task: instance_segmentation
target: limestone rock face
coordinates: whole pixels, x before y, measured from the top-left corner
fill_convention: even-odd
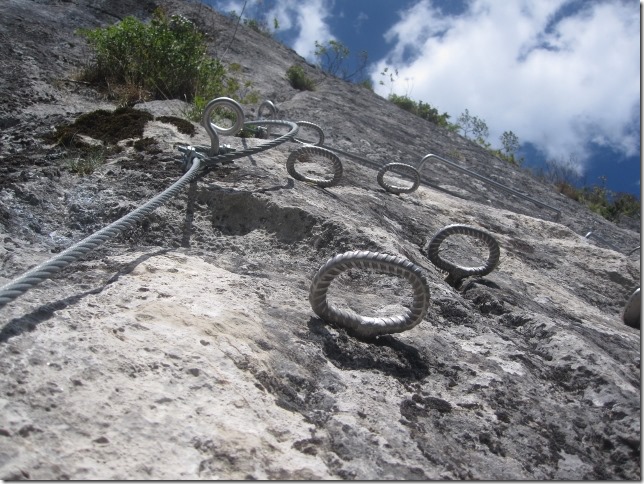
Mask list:
[[[640,334],[622,322],[623,306],[640,283],[640,253],[627,254],[640,244],[639,221],[614,225],[459,136],[410,115],[367,90],[325,75],[287,48],[241,25],[233,40],[234,23],[199,4],[164,0],[158,3],[193,20],[210,33],[212,52],[242,66],[241,75],[278,106],[280,118],[309,121],[323,127],[326,145],[361,157],[340,156],[344,172],[340,184],[326,189],[291,178],[284,167],[290,153],[302,145],[292,142],[209,171],[150,216],[0,309],[0,479],[640,479]],[[56,127],[94,109],[116,107],[86,86],[70,81],[89,51],[74,29],[110,24],[129,14],[147,19],[153,2],[80,0],[43,3],[31,0],[9,0],[3,11],[0,93],[0,286],[143,204],[182,176],[177,142],[210,145],[202,126],[192,138],[158,116],[181,116],[188,107],[180,101],[154,101],[133,106],[152,114],[142,137],[155,141],[143,149],[128,141],[91,174],[82,177],[67,168],[75,154],[42,139]],[[430,287],[431,302],[423,322],[409,331],[365,340],[314,314],[308,300],[312,277],[330,257],[350,250],[367,250],[405,257],[422,268]],[[501,247],[500,265],[492,273],[450,284],[427,257],[426,245],[441,228],[454,223],[472,225],[493,235]],[[328,301],[368,316],[399,315],[413,294],[404,278],[353,269],[332,282]],[[561,211],[556,213],[437,163],[424,167],[420,189],[410,194],[392,195],[376,183],[377,168],[388,162],[417,163],[433,152]],[[318,83],[315,92],[300,92],[289,86],[285,70],[299,62]],[[465,238],[455,237],[444,249],[462,253],[470,265],[481,264],[486,252]],[[222,136],[222,141],[238,151],[266,140]],[[591,230],[619,251],[583,236]],[[248,119],[255,118],[258,106],[243,106]]]

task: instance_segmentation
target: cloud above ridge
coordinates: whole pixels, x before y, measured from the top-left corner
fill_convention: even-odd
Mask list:
[[[583,161],[590,142],[610,147],[630,157],[639,153],[640,54],[639,35],[639,5],[624,1],[601,1],[551,0],[547,1],[517,0],[510,2],[491,0],[470,0],[465,11],[457,15],[444,14],[438,1],[420,0],[408,9],[399,12],[399,19],[383,36],[392,47],[387,55],[373,66],[371,73],[378,94],[387,96],[391,91],[425,101],[450,114],[453,122],[466,109],[485,120],[490,128],[490,142],[497,147],[502,131],[511,130],[524,142],[532,142],[549,157],[566,159],[573,153]],[[398,79],[392,83],[378,84],[384,78],[379,74],[386,67],[398,69]]]
[[[296,52],[310,61],[314,61],[315,40],[322,43],[335,38],[332,34],[328,22],[332,16],[332,12],[334,5],[334,0],[281,0],[270,2],[263,0],[247,0],[243,17],[254,18],[261,18],[266,21],[268,25],[272,27],[274,18],[278,20],[280,33],[288,35],[292,39],[288,42]],[[244,5],[244,0],[216,0],[211,2],[219,10],[225,12],[236,11],[239,15]]]

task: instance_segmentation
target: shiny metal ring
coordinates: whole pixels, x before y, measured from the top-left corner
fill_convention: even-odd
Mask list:
[[[306,145],[293,151],[289,156],[286,163],[286,167],[289,174],[294,178],[298,180],[313,183],[323,188],[330,187],[338,184],[342,176],[343,168],[341,161],[335,154],[328,150],[320,147],[310,145]],[[322,178],[315,178],[299,174],[295,169],[295,162],[299,159],[310,156],[319,156],[330,160],[333,165],[333,178],[329,180]]]
[[[219,154],[219,135],[235,135],[241,130],[244,124],[244,114],[241,106],[233,99],[225,97],[221,97],[212,100],[206,105],[202,119],[202,124],[206,130],[211,140],[211,145],[208,155],[213,156]],[[214,124],[210,121],[213,111],[217,108],[226,108],[232,111],[236,117],[235,122],[230,128],[223,128]]]
[[[630,327],[636,328],[640,328],[641,322],[640,320],[641,316],[641,297],[640,288],[637,288],[633,294],[630,297],[624,309],[623,313],[622,318],[625,324]]]
[[[299,127],[310,128],[315,131],[318,135],[318,141],[314,143],[298,138],[293,138],[296,142],[307,145],[322,146],[324,143],[325,138],[324,133],[321,127],[313,123],[306,121],[297,121],[296,123]]]
[[[395,194],[406,193],[412,193],[420,186],[420,173],[413,166],[403,163],[389,163],[380,168],[377,175],[378,184],[383,187],[387,191]],[[384,177],[385,173],[396,168],[409,173],[414,177],[414,183],[409,187],[396,186],[385,182]]]
[[[258,119],[273,119],[275,118],[277,113],[277,109],[272,101],[268,100],[264,100],[260,105],[257,112]],[[261,114],[262,110],[264,107],[268,108],[270,112],[268,116],[264,117]]]
[[[428,251],[428,257],[430,261],[440,269],[448,272],[453,280],[459,280],[466,277],[477,275],[485,275],[493,271],[500,259],[500,248],[498,243],[492,235],[480,229],[466,225],[454,224],[445,227],[436,233],[429,244]],[[467,235],[481,240],[486,243],[489,250],[489,258],[483,266],[475,267],[469,267],[461,266],[445,260],[440,256],[439,251],[441,244],[449,237],[456,234]]]
[[[405,258],[381,253],[366,251],[350,251],[334,256],[322,265],[314,277],[310,286],[309,301],[314,312],[323,319],[333,322],[354,332],[360,336],[374,336],[383,334],[398,333],[411,329],[422,321],[428,310],[430,294],[428,283],[420,267]],[[351,268],[374,270],[380,272],[405,278],[410,282],[414,293],[411,308],[406,308],[405,314],[389,317],[368,317],[362,316],[350,310],[341,310],[327,303],[327,292],[332,281],[340,274]]]

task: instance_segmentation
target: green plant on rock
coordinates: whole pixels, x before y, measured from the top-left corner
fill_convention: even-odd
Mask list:
[[[467,108],[459,117],[457,121],[457,126],[463,133],[464,137],[469,138],[468,134],[471,133],[475,142],[485,148],[489,148],[490,144],[486,140],[489,135],[489,129],[485,121],[477,116],[470,115],[469,110]]]
[[[226,68],[220,61],[209,56],[204,36],[191,21],[180,15],[167,16],[161,8],[154,12],[151,22],[147,24],[131,16],[111,26],[93,29],[81,29],[77,32],[86,38],[94,51],[94,60],[83,70],[82,79],[118,95],[125,93],[122,103],[127,105],[139,100],[176,98],[191,102],[198,100],[208,100],[225,95],[244,103],[242,91],[250,89],[248,84],[241,85],[239,81],[230,76]]]
[[[393,93],[388,96],[388,100],[405,110],[421,118],[450,130],[455,130],[457,127],[448,121],[450,117],[448,113],[439,114],[438,110],[429,104],[422,101],[415,101],[412,99],[405,95],[398,95]]]
[[[315,85],[313,81],[308,77],[304,71],[303,67],[299,65],[292,65],[287,71],[287,77],[292,87],[296,89],[302,90],[315,91]]]
[[[96,147],[85,150],[79,151],[64,159],[63,163],[70,172],[83,176],[92,174],[96,169],[104,164],[107,156],[106,150],[100,147]]]
[[[347,65],[347,61],[350,55],[350,50],[342,42],[333,39],[326,42],[321,43],[316,40],[314,44],[315,48],[314,54],[318,61],[318,65],[323,71],[341,79],[348,81],[352,81],[358,79],[363,81],[364,73],[368,59],[368,52],[362,51],[358,54],[355,67],[351,70]]]

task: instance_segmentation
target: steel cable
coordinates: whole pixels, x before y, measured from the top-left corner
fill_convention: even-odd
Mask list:
[[[296,123],[288,121],[265,121],[260,122],[252,121],[243,124],[253,125],[262,123],[286,126],[291,128],[289,132],[273,140],[254,147],[239,151],[233,151],[210,158],[189,145],[179,149],[184,152],[186,172],[181,178],[161,193],[138,208],[118,220],[89,236],[52,258],[28,271],[21,276],[0,287],[0,309],[10,302],[80,258],[90,251],[98,247],[124,230],[132,226],[174,196],[187,184],[196,178],[202,169],[239,158],[252,155],[269,149],[292,139],[297,133],[299,127]],[[209,146],[204,149],[209,150]]]
[[[30,289],[47,279],[71,263],[77,260],[88,252],[98,247],[124,230],[128,228],[166,202],[197,176],[201,166],[197,159],[192,165],[191,169],[172,185],[140,207],[60,253],[56,256],[32,269],[0,288],[0,308]]]
[[[256,121],[248,121],[243,123],[244,126],[257,126],[266,125],[285,126],[290,128],[289,132],[274,139],[263,143],[254,147],[250,147],[240,151],[234,150],[212,157],[207,154],[211,147],[195,145],[196,146],[186,145],[180,145],[179,149],[185,153],[191,151],[195,155],[201,159],[205,167],[212,167],[221,164],[228,163],[238,158],[249,156],[262,152],[275,147],[287,141],[292,141],[295,135],[297,135],[299,129],[298,125],[294,122],[283,120],[258,120]]]

